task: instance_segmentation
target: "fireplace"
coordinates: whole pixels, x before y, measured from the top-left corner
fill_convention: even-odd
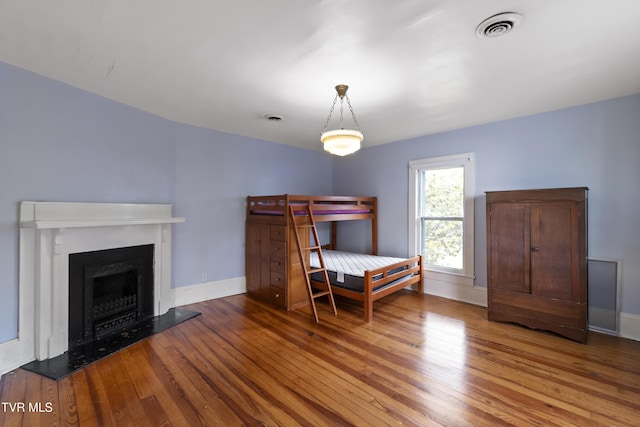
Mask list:
[[[69,254],[69,348],[87,343],[133,327],[138,323],[153,316],[153,264],[154,244]]]
[[[150,266],[142,269],[145,283],[141,292],[136,285],[136,307],[135,314],[127,308],[113,324],[108,324],[110,313],[102,319],[106,322],[98,325],[97,335],[95,321],[100,315],[93,314],[91,337],[100,336],[114,332],[118,326],[142,317],[163,315],[175,305],[171,284],[171,270],[172,224],[184,222],[184,218],[173,217],[171,204],[134,204],[55,202],[20,202],[20,304],[19,337],[16,341],[15,360],[46,360],[61,355],[80,339],[85,340],[84,311],[81,334],[71,338],[70,331],[76,327],[70,325],[71,311],[85,302],[86,293],[82,290],[82,296],[70,296],[70,261],[75,254],[143,246],[148,246],[152,252]],[[107,261],[101,272],[97,269],[90,274],[96,275],[100,288],[107,281],[107,287],[120,288],[119,302],[112,302],[114,306],[120,304],[131,305],[129,286],[120,284],[138,275],[137,261]],[[107,278],[109,269],[115,277]],[[102,300],[102,290],[96,296]]]

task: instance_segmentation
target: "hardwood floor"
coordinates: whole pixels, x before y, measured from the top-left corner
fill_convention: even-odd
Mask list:
[[[0,385],[0,425],[11,426],[188,426],[281,425],[334,426],[351,425],[548,426],[640,426],[640,342],[590,332],[586,346],[551,334],[513,325],[487,321],[485,308],[403,290],[374,304],[374,320],[368,324],[361,320],[361,308],[338,298],[338,318],[333,318],[326,304],[319,304],[320,325],[315,325],[308,309],[288,313],[240,295],[187,306],[203,314],[97,362],[57,382],[20,369],[3,376]]]

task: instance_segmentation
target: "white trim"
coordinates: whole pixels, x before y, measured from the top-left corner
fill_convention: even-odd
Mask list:
[[[488,296],[487,295],[487,288],[476,286],[472,286],[472,279],[465,276],[456,276],[429,271],[424,271],[424,293],[480,306],[487,307]]]
[[[640,342],[640,316],[632,314],[624,313],[620,313],[620,336],[626,338],[632,339]]]
[[[109,203],[57,202],[44,202],[22,201],[20,205],[20,228],[64,228],[89,226],[89,227],[131,224],[137,225],[142,224],[154,224],[184,222],[184,218],[172,217],[172,204],[143,204]]]
[[[464,203],[465,219],[463,223],[464,233],[463,249],[464,253],[464,263],[462,275],[470,277],[474,275],[475,250],[474,237],[475,210],[474,206],[475,192],[475,156],[473,152],[409,161],[408,222],[408,256],[416,256],[420,251],[420,246],[417,236],[419,216],[417,200],[420,191],[419,170],[460,166],[464,167],[464,185],[465,199]]]
[[[445,272],[427,269],[423,270],[423,275],[426,281],[431,281],[431,280],[440,282],[453,284],[462,286],[473,287],[475,283],[475,277],[465,275],[456,273]]]
[[[435,168],[440,167],[445,168],[454,165],[463,165],[469,161],[473,161],[474,157],[473,151],[468,153],[464,153],[445,156],[428,158],[409,161],[409,167],[417,169],[427,168]]]
[[[10,341],[0,344],[0,375],[2,375],[34,360],[33,353],[33,342],[25,342],[25,340],[15,339]]]
[[[23,228],[48,229],[65,228],[98,227],[132,225],[166,224],[167,224],[184,222],[185,218],[174,217],[176,218],[134,218],[109,220],[105,219],[95,220],[57,220],[41,221],[21,222],[20,225]]]
[[[187,286],[178,287],[174,289],[174,298],[176,306],[181,306],[239,294],[246,293],[246,278],[243,276],[214,282],[210,282]]]

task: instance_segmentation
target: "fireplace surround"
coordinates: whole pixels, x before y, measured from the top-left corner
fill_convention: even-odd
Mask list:
[[[171,232],[172,224],[183,222],[184,218],[172,217],[172,205],[162,204],[71,203],[67,202],[20,202],[20,304],[19,339],[21,346],[38,360],[45,360],[60,355],[69,349],[69,256],[79,253],[145,245],[153,245],[152,316],[162,315],[175,305],[171,286]]]

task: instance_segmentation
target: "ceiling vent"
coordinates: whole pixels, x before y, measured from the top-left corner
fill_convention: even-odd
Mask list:
[[[519,24],[522,22],[522,15],[510,12],[505,12],[490,17],[481,22],[476,29],[476,33],[480,38],[491,37],[498,37],[508,33]]]
[[[279,122],[283,120],[284,118],[283,116],[275,114],[265,114],[263,117],[267,120],[273,122]]]

